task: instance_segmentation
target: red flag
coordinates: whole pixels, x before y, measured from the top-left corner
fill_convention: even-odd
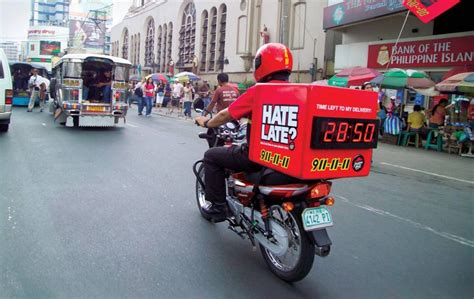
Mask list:
[[[419,18],[422,22],[427,23],[429,22],[461,1],[459,0],[404,0],[402,4],[406,7]]]

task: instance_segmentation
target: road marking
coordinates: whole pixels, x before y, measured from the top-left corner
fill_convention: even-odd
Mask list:
[[[470,184],[474,184],[474,182],[466,180],[448,176],[443,175],[429,172],[411,168],[403,166],[392,164],[384,162],[380,162],[380,164],[390,166],[397,168],[403,169],[430,175],[433,176],[457,181]]]
[[[414,221],[409,219],[405,218],[399,216],[367,205],[355,203],[350,201],[346,198],[339,195],[335,195],[343,201],[354,206],[368,211],[379,215],[384,216],[391,217],[396,219],[407,223],[417,228],[425,230],[442,237],[470,247],[474,247],[474,241],[469,240],[464,238],[450,233],[438,231],[430,227]]]
[[[138,126],[133,124],[127,123],[127,125],[134,128],[138,128]]]
[[[44,123],[41,124],[44,126],[46,126],[46,124]]]

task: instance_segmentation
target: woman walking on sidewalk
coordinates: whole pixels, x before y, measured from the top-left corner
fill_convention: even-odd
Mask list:
[[[144,86],[145,94],[146,115],[146,117],[151,117],[152,108],[153,104],[154,91],[155,87],[151,78],[152,77],[148,78]]]

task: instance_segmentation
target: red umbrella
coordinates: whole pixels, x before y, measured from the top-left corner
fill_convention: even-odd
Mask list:
[[[465,66],[461,66],[455,67],[451,69],[444,75],[442,79],[443,81],[457,74],[461,73],[474,72],[474,65],[463,65]]]
[[[380,75],[380,72],[370,68],[355,66],[357,67],[353,67],[341,70],[341,71],[328,80],[329,85],[338,86],[343,86],[347,87],[352,86],[358,86],[362,85],[366,82],[368,82]]]

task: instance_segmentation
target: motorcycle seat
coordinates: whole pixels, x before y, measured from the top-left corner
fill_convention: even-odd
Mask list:
[[[244,172],[244,178],[248,181],[254,184],[264,185],[268,186],[292,184],[303,183],[304,181],[284,174],[269,168],[264,168],[260,171],[256,172]]]

